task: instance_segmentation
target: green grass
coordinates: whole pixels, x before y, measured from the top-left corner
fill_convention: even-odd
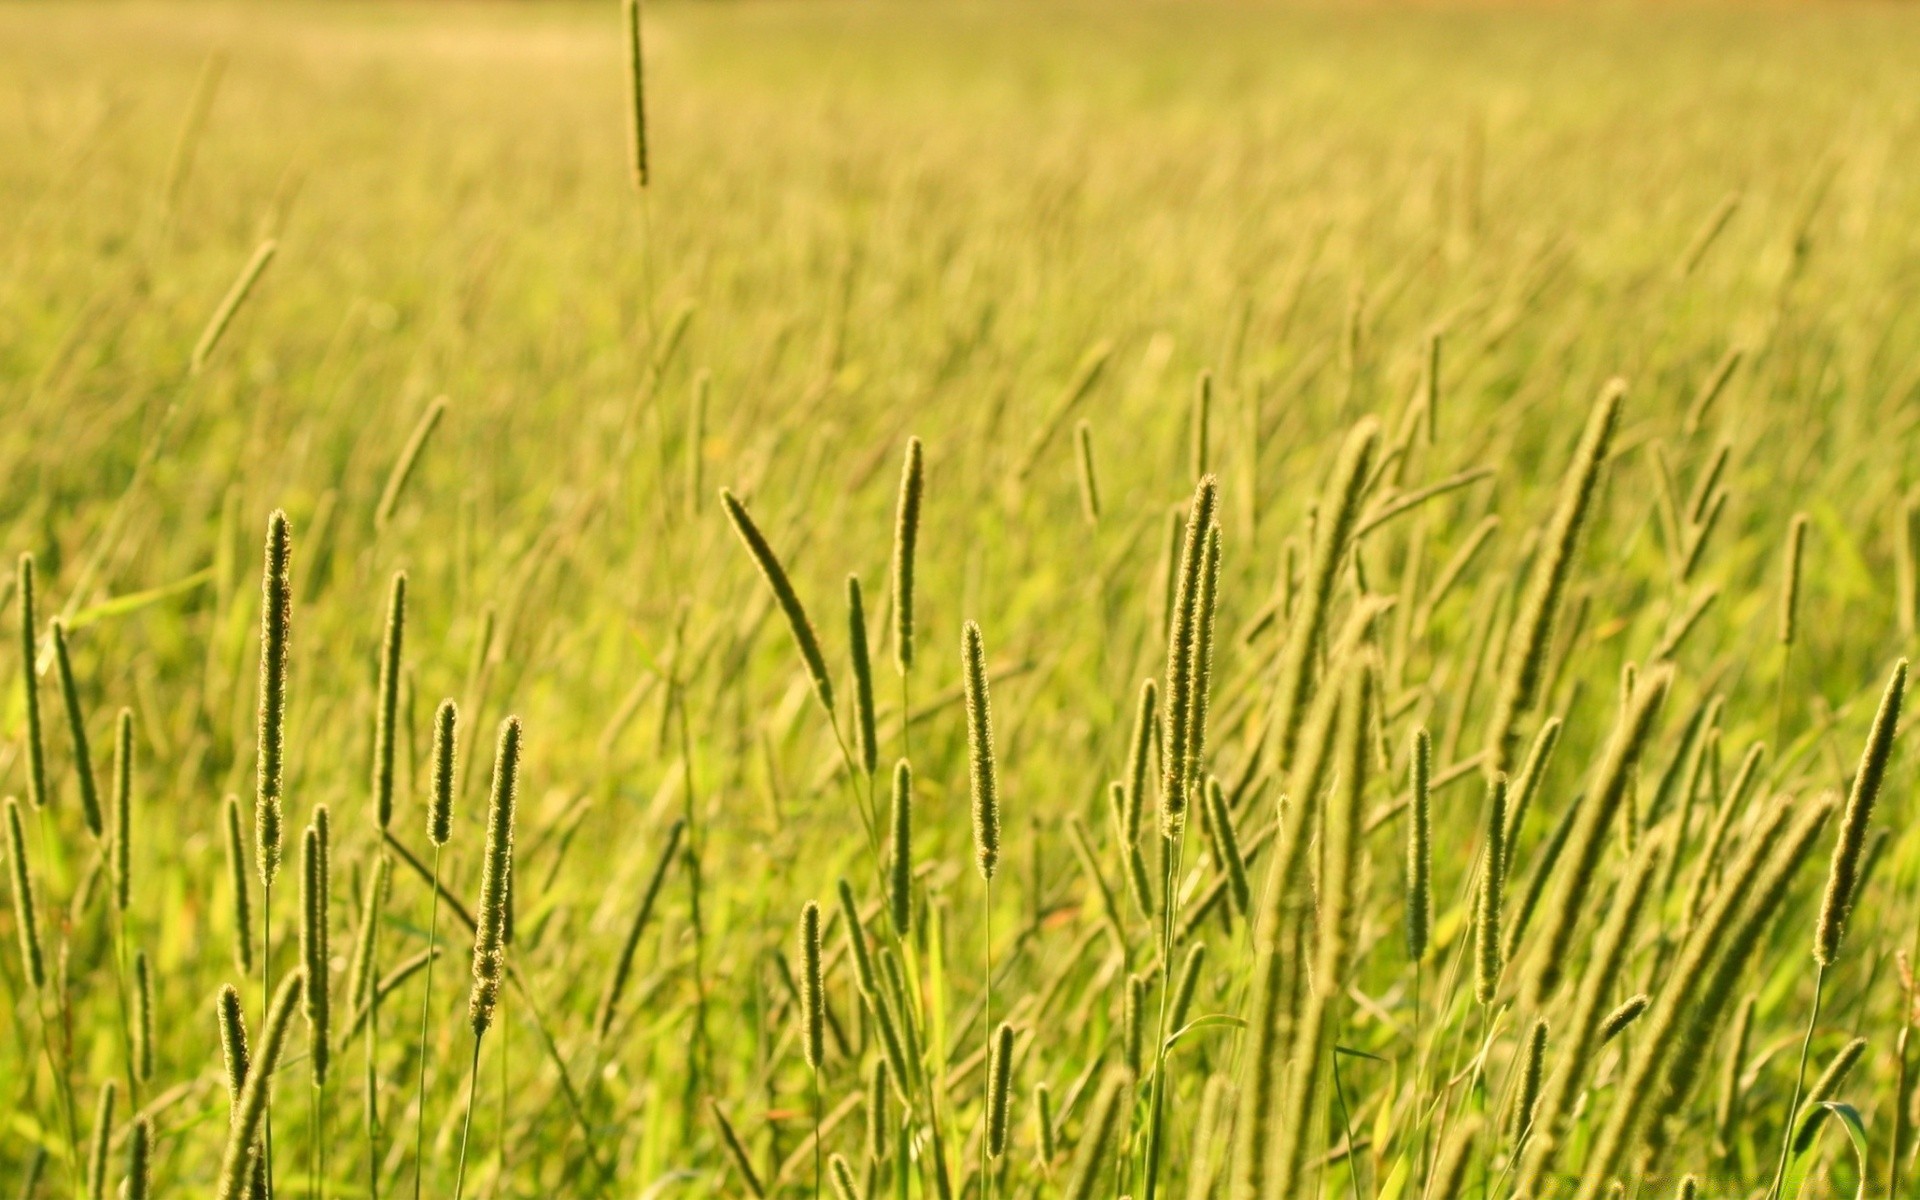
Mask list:
[[[392,574],[409,575],[393,833],[431,871],[432,712],[460,703],[460,758],[433,1009],[420,1045],[421,973],[378,1006],[379,1169],[369,1175],[363,1047],[337,988],[335,1069],[313,1124],[304,1026],[287,1038],[271,1115],[278,1192],[305,1195],[310,1127],[327,1129],[327,1196],[411,1196],[418,1079],[425,1078],[424,1194],[451,1194],[474,1035],[464,1018],[494,730],[524,720],[507,977],[483,1046],[465,1196],[746,1195],[708,1101],[718,1101],[768,1194],[811,1195],[815,1077],[803,1056],[795,929],[803,904],[824,904],[824,1147],[874,1196],[934,1196],[928,1157],[944,1155],[957,1192],[982,1162],[988,956],[972,855],[961,627],[979,623],[991,683],[1001,839],[992,893],[992,1020],[1011,1024],[1011,1117],[993,1195],[1056,1195],[1075,1177],[1098,1093],[1122,1104],[1092,1196],[1228,1196],[1233,1136],[1200,1100],[1244,1080],[1257,960],[1245,917],[1195,904],[1225,879],[1205,803],[1172,858],[1180,909],[1140,911],[1130,875],[1161,891],[1157,812],[1141,821],[1143,870],[1117,841],[1107,790],[1127,761],[1140,683],[1167,663],[1169,513],[1194,494],[1196,377],[1213,372],[1206,467],[1219,475],[1220,598],[1202,776],[1218,776],[1257,915],[1291,763],[1275,763],[1267,724],[1313,508],[1350,430],[1379,417],[1383,453],[1405,446],[1363,501],[1359,563],[1370,600],[1395,599],[1346,656],[1341,628],[1363,608],[1343,557],[1306,700],[1350,670],[1376,670],[1347,974],[1329,1010],[1299,1194],[1410,1200],[1461,1144],[1466,1195],[1510,1189],[1519,1166],[1506,1105],[1536,1017],[1548,1021],[1546,1094],[1629,841],[1686,834],[1624,951],[1615,992],[1592,1001],[1603,1015],[1641,991],[1653,1013],[1593,1051],[1558,1167],[1570,1180],[1677,982],[1692,877],[1735,766],[1756,739],[1770,750],[1719,861],[1730,868],[1774,795],[1845,791],[1894,660],[1915,649],[1903,507],[1920,481],[1920,13],[1899,6],[1296,5],[662,0],[645,11],[650,187],[635,194],[627,154],[629,106],[620,8],[595,5],[0,4],[0,552],[33,554],[50,805],[27,808],[27,740],[13,573],[1,580],[0,793],[20,796],[50,986],[29,988],[12,906],[0,911],[0,1195],[69,1196],[86,1176],[93,1100],[119,1087],[108,1189],[119,1186],[136,1117],[152,1122],[152,1197],[211,1195],[230,1104],[214,998],[238,987],[260,1038],[262,973],[241,978],[225,845],[226,794],[251,845],[262,531],[275,508],[291,518],[293,603],[284,828],[305,828],[315,804],[332,810],[332,947],[353,946],[379,846],[372,807],[381,643]],[[1682,615],[1719,590],[1677,647],[1669,692],[1623,811],[1646,817],[1697,707],[1721,696],[1694,798],[1669,794],[1648,825],[1604,829],[1595,887],[1543,1012],[1522,1002],[1550,887],[1492,1001],[1476,1004],[1468,973],[1486,787],[1470,758],[1485,744],[1509,622],[1587,413],[1609,378],[1628,388],[1550,646],[1540,702],[1518,722],[1517,762],[1548,715],[1565,732],[1508,848],[1503,925],[1599,767],[1620,708],[1623,666],[1647,680]],[[1681,1098],[1639,1196],[1672,1193],[1684,1173],[1710,1198],[1765,1192],[1815,1004],[1811,950],[1833,823],[1817,838],[1721,1010],[1704,1013],[1708,1072]],[[1867,1195],[1885,1195],[1910,1004],[1896,959],[1920,935],[1920,772],[1899,737],[1845,945],[1823,973],[1806,1084],[1856,1035],[1867,1049],[1834,1098],[1857,1110],[1868,1149]],[[107,852],[86,829],[48,622],[63,618],[96,778],[108,782],[117,712],[133,711],[131,907],[112,912]],[[1116,1082],[1128,979],[1208,945],[1161,1087]],[[887,606],[895,487],[909,436],[927,447],[911,686],[902,687]],[[1432,948],[1418,974],[1402,930],[1408,757],[1416,725],[1432,731]],[[748,505],[818,630],[838,707],[830,729],[773,597],[730,526],[718,490]],[[889,1006],[924,1076],[871,1173],[861,1095],[884,1054],[867,1003]],[[857,575],[872,636],[879,771],[847,776],[855,736],[844,578]],[[912,932],[896,939],[885,911],[891,764],[914,766]],[[427,950],[431,891],[396,859],[375,960],[384,972]],[[1830,1119],[1789,1184],[1853,1194],[1859,1172],[1845,1121]],[[603,1038],[600,1003],[676,821],[679,860],[668,870]],[[125,962],[151,962],[153,1075],[133,1080]],[[1810,516],[1796,643],[1784,656],[1776,632],[1789,522]],[[1730,1128],[1717,1132],[1721,1063],[1740,1001],[1757,997]],[[834,893],[843,876],[868,913],[872,1000],[863,999]],[[266,239],[277,249],[197,373],[189,370],[230,287]],[[281,872],[269,984],[297,955],[297,872]],[[389,518],[375,521],[409,438],[436,397],[448,397]],[[1433,423],[1409,423],[1431,331],[1443,330],[1440,397]],[[1435,604],[1445,562],[1494,514],[1499,529]],[[1287,979],[1316,955],[1312,916],[1280,931]],[[1369,529],[1396,499],[1465,471],[1490,472]],[[1696,429],[1687,414],[1730,347],[1745,355]],[[1043,1165],[1030,1097],[1052,1094],[1057,1154]],[[1097,465],[1098,521],[1082,512],[1079,421]],[[1731,193],[1732,217],[1687,273],[1687,249]],[[1084,394],[1070,389],[1091,347],[1112,346]]]

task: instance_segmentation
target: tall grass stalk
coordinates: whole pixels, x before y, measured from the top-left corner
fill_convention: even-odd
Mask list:
[[[1344,565],[1349,542],[1373,468],[1381,437],[1380,423],[1369,416],[1355,425],[1343,444],[1320,503],[1306,581],[1289,624],[1272,706],[1276,759],[1283,770],[1291,767],[1310,695],[1316,657],[1339,569]]]
[[[1510,771],[1518,723],[1536,705],[1557,617],[1571,576],[1574,554],[1618,420],[1625,384],[1617,379],[1609,383],[1595,403],[1563,483],[1555,511],[1540,538],[1541,553],[1536,557],[1507,642],[1486,736],[1486,769],[1490,772]]]
[[[277,242],[269,239],[260,243],[216,308],[190,355],[188,375],[196,376],[202,373],[238,312],[256,285],[277,251]]]
[[[269,516],[264,554],[257,719],[255,830],[255,863],[262,887],[260,979],[263,1030],[269,1017],[269,981],[273,968],[272,923],[272,891],[282,858],[284,748],[292,606],[291,565],[291,527],[284,511],[275,509]],[[261,1105],[263,1172],[269,1192],[273,1181],[273,1131],[270,1092],[262,1092]]]
[[[293,971],[282,982],[269,1003],[258,1050],[249,1056],[238,1098],[233,1107],[228,1136],[217,1179],[216,1200],[239,1200],[255,1167],[257,1139],[262,1136],[273,1077],[283,1052],[292,1015],[304,988],[300,970]]]
[[[1908,671],[1907,659],[1898,660],[1886,685],[1849,791],[1838,838],[1833,851],[1813,945],[1815,967],[1812,1004],[1801,1046],[1776,1169],[1768,1191],[1768,1200],[1778,1195],[1783,1185],[1797,1123],[1801,1118],[1801,1095],[1807,1061],[1820,1013],[1825,973],[1838,957],[1860,878],[1866,834],[1893,749]]]
[[[36,635],[36,583],[35,562],[32,554],[22,554],[17,561],[16,594],[21,660],[22,699],[25,718],[25,743],[28,801],[35,813],[43,810],[49,799],[46,781],[45,754],[39,698]]]
[[[414,1188],[415,1200],[420,1200],[425,1169],[425,1110],[428,1037],[432,1007],[433,960],[437,950],[437,922],[441,896],[440,875],[442,849],[450,838],[457,769],[457,706],[449,698],[438,705],[434,719],[431,790],[428,809],[427,833],[434,850],[430,892],[430,914],[421,1011],[415,1105],[416,1129]]]
[[[910,437],[905,451],[897,494],[891,569],[895,666],[901,680],[901,758],[910,758],[909,737],[913,718],[909,680],[914,654],[915,622],[915,577],[921,508],[924,491],[924,452],[920,438]]]
[[[976,865],[983,880],[983,933],[985,964],[982,1026],[986,1033],[986,1050],[990,1055],[992,1046],[993,939],[992,934],[993,885],[1000,849],[1000,803],[984,647],[979,626],[970,620],[963,627],[963,683],[966,714],[973,835]],[[983,1138],[980,1167],[984,1197],[991,1200],[993,1178],[986,1143]]]
[[[1596,874],[1608,831],[1619,818],[1636,762],[1650,736],[1673,676],[1670,667],[1647,671],[1630,694],[1587,795],[1581,801],[1563,858],[1566,863],[1546,914],[1537,956],[1525,984],[1526,1008],[1539,1013],[1561,981],[1574,934]]]
[[[508,717],[500,726],[490,792],[480,898],[476,916],[472,971],[473,983],[469,998],[469,1023],[475,1039],[453,1200],[463,1193],[483,1038],[494,1020],[501,984],[506,976],[506,925],[512,875],[514,826],[521,753],[522,727],[518,717]]]
[[[1332,1049],[1335,1009],[1348,984],[1347,973],[1352,956],[1366,788],[1373,748],[1367,743],[1372,727],[1372,664],[1364,658],[1346,671],[1335,744],[1335,785],[1326,810],[1320,902],[1315,926],[1315,953],[1311,982],[1291,1057],[1291,1079],[1275,1139],[1274,1181],[1281,1196],[1296,1195],[1319,1121],[1321,1077]]]
[[[1597,1200],[1622,1162],[1679,1098],[1701,1056],[1697,1045],[1711,1022],[1724,1015],[1714,1004],[1731,1008],[1731,998],[1720,994],[1745,964],[1748,951],[1773,912],[1833,806],[1828,797],[1797,806],[1783,799],[1752,830],[1726,886],[1669,971],[1667,984],[1650,1014],[1634,1055],[1616,1090],[1612,1110],[1599,1129],[1580,1175],[1576,1200]]]

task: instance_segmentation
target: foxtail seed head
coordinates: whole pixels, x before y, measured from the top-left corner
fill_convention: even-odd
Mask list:
[[[1850,789],[1838,839],[1835,844],[1816,934],[1814,956],[1822,966],[1830,966],[1838,956],[1859,882],[1867,830],[1893,748],[1908,670],[1907,659],[1898,660],[1888,681]]]
[[[89,1149],[87,1172],[87,1200],[106,1200],[108,1164],[118,1090],[117,1081],[110,1078],[102,1085],[99,1095],[92,1138]]]
[[[1210,777],[1204,791],[1208,808],[1208,818],[1234,906],[1244,917],[1251,915],[1251,888],[1244,857],[1240,848],[1231,810],[1218,780]]]
[[[912,771],[909,762],[904,758],[897,761],[894,772],[890,821],[890,852],[887,877],[887,893],[889,915],[896,934],[905,937],[910,928],[913,869],[912,858]]]
[[[301,880],[302,918],[300,929],[300,949],[305,983],[302,999],[302,1012],[308,1023],[311,1065],[316,1080],[324,1083],[330,1062],[330,965],[331,961],[329,907],[330,877],[330,825],[327,805],[315,805],[313,820],[304,833]]]
[[[256,864],[263,885],[270,887],[282,861],[282,789],[289,646],[292,600],[290,576],[291,532],[286,513],[277,509],[269,516],[262,583],[262,612],[256,777]]]
[[[963,673],[969,756],[973,834],[976,863],[982,877],[990,882],[994,876],[999,855],[1000,829],[999,800],[985,654],[980,629],[974,621],[967,621],[963,630]]]
[[[640,0],[624,0],[623,5],[627,38],[630,118],[629,126],[630,166],[635,187],[643,191],[648,186],[650,175],[645,107],[644,72],[642,44],[642,17]]]
[[[269,1100],[272,1079],[283,1051],[291,1017],[303,987],[301,972],[295,970],[283,980],[270,1003],[256,1060],[243,1070],[244,1084],[234,1109],[216,1186],[216,1200],[238,1200],[244,1191],[259,1150],[258,1141]]]
[[[1146,1037],[1148,979],[1140,974],[1128,975],[1123,1001],[1122,1023],[1124,1032],[1124,1060],[1129,1071],[1137,1075],[1144,1060]]]
[[[346,998],[351,1010],[357,1010],[368,1004],[378,981],[375,977],[378,935],[390,882],[392,860],[389,855],[377,855],[367,882],[362,904],[359,928],[349,966]]]
[[[36,811],[44,807],[48,798],[45,773],[44,743],[39,702],[35,628],[36,616],[35,564],[31,553],[23,553],[18,559],[16,584],[22,669],[21,674],[26,723],[26,749],[29,804]]]
[[[821,927],[820,911],[816,902],[808,901],[802,910],[799,933],[799,943],[802,969],[800,983],[804,1025],[803,1045],[806,1062],[817,1075],[824,1063],[825,1003],[822,973]],[[858,935],[856,931],[850,930],[850,934]]]
[[[1337,576],[1349,558],[1348,551],[1381,440],[1381,425],[1369,416],[1356,423],[1343,444],[1318,507],[1311,534],[1311,553],[1306,580],[1291,613],[1273,706],[1279,767],[1291,772],[1302,727],[1313,691],[1312,679]]]
[[[1052,1105],[1051,1088],[1043,1081],[1034,1086],[1034,1121],[1041,1162],[1050,1174],[1053,1161],[1057,1156],[1057,1150]]]
[[[86,729],[85,715],[69,653],[65,623],[56,617],[51,623],[51,637],[57,674],[60,685],[72,743],[75,773],[84,818],[89,831],[97,841],[103,838],[105,829]]]
[[[1186,525],[1175,581],[1164,692],[1166,696],[1161,832],[1171,838],[1184,821],[1187,798],[1197,648],[1207,545],[1217,503],[1217,479],[1209,475],[1200,480],[1187,510]]]
[[[1083,514],[1089,525],[1098,526],[1101,510],[1099,489],[1089,423],[1082,419],[1076,426],[1075,440],[1079,487]]]
[[[145,950],[137,950],[134,961],[134,980],[132,1044],[135,1078],[142,1083],[150,1081],[153,1074],[154,1055],[153,1038],[153,984],[150,963]]]
[[[861,585],[857,576],[849,575],[847,579],[847,594],[850,650],[855,684],[855,719],[857,738],[856,750],[862,769],[870,777],[876,772],[878,750],[872,676]]]
[[[1005,1153],[1007,1139],[1014,1033],[1010,1024],[1001,1023],[991,1046],[989,1068],[987,1136],[989,1156],[997,1158]]]
[[[1553,629],[1571,574],[1575,548],[1586,519],[1617,423],[1626,384],[1618,379],[1610,382],[1596,401],[1563,481],[1557,506],[1546,528],[1509,636],[1486,739],[1488,772],[1509,770],[1519,720],[1534,708],[1545,671]]]
[[[1220,568],[1220,526],[1216,523],[1208,529],[1202,567],[1199,604],[1195,616],[1194,653],[1188,718],[1190,731],[1186,745],[1185,783],[1189,790],[1197,787],[1202,778],[1213,665],[1213,655]]]
[[[863,1196],[851,1165],[844,1155],[836,1152],[828,1157],[828,1173],[837,1200],[863,1200]]]
[[[890,1145],[889,1112],[888,1095],[890,1088],[886,1058],[880,1057],[875,1059],[869,1072],[865,1103],[867,1119],[868,1154],[870,1161],[877,1164],[887,1159]]]
[[[745,507],[729,489],[721,488],[721,501],[737,535],[754,560],[773,593],[788,623],[791,635],[802,658],[817,697],[830,716],[834,711],[834,699],[831,679],[813,627],[783,566]]]
[[[1409,961],[1417,964],[1424,960],[1429,946],[1433,912],[1431,881],[1431,737],[1425,726],[1415,729],[1411,758],[1411,796],[1407,851],[1406,888],[1406,936]]]
[[[894,646],[897,671],[904,676],[912,667],[915,629],[914,590],[916,555],[924,481],[923,447],[919,437],[910,437],[905,451],[897,501],[892,564],[893,603],[895,630]]]
[[[10,868],[15,921],[21,948],[23,966],[29,985],[37,991],[44,989],[46,984],[45,966],[32,876],[26,854],[18,801],[9,795],[4,802],[6,825],[7,856]]]
[[[452,699],[444,699],[436,709],[434,724],[432,791],[429,807],[428,829],[430,842],[437,848],[445,845],[450,838],[457,765],[457,707]]]
[[[127,1172],[122,1200],[148,1200],[151,1184],[152,1127],[150,1118],[141,1113],[132,1120],[127,1143]]]
[[[1599,1037],[1602,1044],[1612,1041],[1629,1027],[1644,1013],[1651,1002],[1651,996],[1646,993],[1638,993],[1622,1003],[1606,1015],[1600,1024]]]
[[[505,937],[512,868],[514,821],[521,750],[522,727],[518,717],[508,717],[500,726],[490,794],[480,899],[472,964],[473,985],[469,996],[469,1021],[477,1039],[491,1026],[505,972]]]
[[[225,801],[226,848],[232,904],[235,965],[243,977],[251,974],[253,965],[250,884],[242,832],[242,819],[239,798],[230,794]]]
[[[237,1108],[249,1071],[250,1056],[242,1002],[238,992],[232,985],[223,985],[218,993],[216,1010],[226,1078],[230,1101],[230,1110]]]
[[[117,716],[116,729],[112,805],[112,831],[110,839],[111,878],[115,907],[121,914],[128,911],[131,895],[131,812],[133,772],[133,725],[131,709],[122,708]]]
[[[847,945],[854,965],[857,984],[863,993],[878,994],[878,978],[875,972],[872,955],[867,944],[864,926],[860,918],[857,900],[848,881],[843,878],[836,883]]]
[[[1139,819],[1149,778],[1148,773],[1156,735],[1155,715],[1157,704],[1157,684],[1152,678],[1143,680],[1137,702],[1132,736],[1128,750],[1125,807],[1123,817],[1124,833],[1130,841],[1137,840]]]
[[[1589,792],[1579,804],[1564,855],[1567,862],[1545,915],[1544,939],[1527,980],[1528,1006],[1536,1011],[1559,985],[1574,933],[1598,869],[1607,834],[1619,815],[1636,762],[1650,737],[1673,675],[1670,667],[1653,669],[1639,680],[1620,717]]]
[[[1476,997],[1483,1006],[1491,1004],[1497,992],[1503,964],[1500,930],[1506,852],[1504,842],[1508,786],[1505,774],[1495,774],[1490,790],[1478,906],[1474,928],[1476,955]]]
[[[1789,647],[1796,641],[1805,544],[1809,523],[1807,513],[1796,513],[1790,522],[1786,539],[1778,627],[1778,641]]]
[[[1546,1045],[1549,1033],[1549,1023],[1543,1018],[1534,1022],[1520,1062],[1518,1079],[1514,1094],[1510,1135],[1517,1142],[1530,1135],[1543,1081]]]
[[[378,707],[376,719],[372,781],[374,815],[377,829],[384,834],[390,824],[395,780],[395,752],[402,655],[405,629],[407,576],[403,570],[392,577],[383,639],[378,684]]]

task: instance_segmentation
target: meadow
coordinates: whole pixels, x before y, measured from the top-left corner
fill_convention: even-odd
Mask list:
[[[1900,718],[1920,617],[1919,10],[1901,4],[1271,4],[1242,0],[659,0],[642,14],[645,180],[637,179],[631,31],[619,3],[0,3],[0,837],[0,1196],[39,1197],[1036,1197],[1206,1200],[1914,1196],[1920,765]]]

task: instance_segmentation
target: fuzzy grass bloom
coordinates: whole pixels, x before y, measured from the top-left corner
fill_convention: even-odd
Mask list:
[[[312,822],[304,832],[302,846],[300,951],[303,981],[302,1012],[308,1024],[310,1064],[317,1084],[323,1085],[330,1067],[331,1039],[330,976],[331,972],[330,907],[331,845],[329,811],[325,804],[315,806]]]
[[[895,764],[889,823],[889,853],[886,876],[888,913],[896,934],[904,938],[911,928],[913,869],[912,857],[913,799],[913,781],[911,765],[902,758]]]
[[[1575,548],[1589,512],[1618,419],[1626,385],[1618,380],[1609,383],[1595,403],[1563,483],[1556,508],[1540,540],[1542,551],[1536,558],[1507,643],[1486,738],[1487,769],[1491,772],[1510,770],[1517,724],[1537,703],[1555,623],[1571,576]]]
[[[1540,934],[1541,944],[1526,986],[1527,1007],[1538,1012],[1560,983],[1577,926],[1596,876],[1607,833],[1618,819],[1631,782],[1634,768],[1648,740],[1672,679],[1672,670],[1663,667],[1646,673],[1632,690],[1588,792],[1581,802],[1563,857],[1564,865]]]
[[[981,633],[977,624],[968,620],[963,629],[963,676],[968,748],[973,838],[976,865],[983,878],[990,882],[995,874],[1000,850],[999,789],[994,751],[987,668]]]
[[[472,963],[473,984],[469,999],[469,1022],[477,1038],[491,1026],[505,972],[505,937],[513,861],[514,826],[521,753],[522,728],[518,717],[509,717],[500,725],[487,816],[487,830]]]
[[[258,872],[264,886],[270,888],[278,872],[282,855],[284,746],[288,680],[288,657],[292,610],[291,569],[291,529],[285,512],[276,509],[269,517],[262,584],[262,609],[256,774],[255,853]]]
[[[36,991],[44,990],[46,983],[45,963],[33,877],[27,857],[18,801],[9,795],[4,801],[7,855],[11,878],[14,920],[20,945],[23,970],[28,983]]]
[[[921,507],[924,490],[924,457],[921,439],[912,436],[907,443],[897,495],[892,560],[892,571],[895,660],[897,669],[903,677],[912,667],[915,629],[915,576]]]
[[[84,709],[71,661],[65,623],[57,617],[50,625],[51,643],[72,745],[74,770],[83,815],[87,828],[97,841],[104,839],[106,830],[91,756]]]
[[[825,1000],[822,970],[821,929],[820,911],[817,902],[808,901],[802,910],[799,935],[801,966],[800,988],[802,1012],[803,1049],[807,1064],[817,1074],[822,1068],[825,1056]]]
[[[1908,671],[1907,659],[1898,660],[1887,683],[1852,783],[1831,861],[1816,932],[1814,956],[1819,965],[1830,966],[1837,958],[1860,881],[1867,831],[1893,749]]]
[[[391,581],[379,668],[372,774],[373,810],[376,827],[383,835],[390,825],[395,785],[395,766],[399,700],[406,618],[407,576],[405,572],[396,572]]]
[[[1355,425],[1344,442],[1319,505],[1307,577],[1289,624],[1273,706],[1277,757],[1283,769],[1291,767],[1311,696],[1316,653],[1321,640],[1338,572],[1347,560],[1347,552],[1382,438],[1379,422],[1369,416]]]
[[[111,803],[112,821],[109,843],[110,879],[116,911],[124,914],[129,910],[131,898],[132,862],[133,721],[131,710],[122,708],[116,720],[113,785]]]
[[[1409,806],[1405,893],[1405,927],[1408,961],[1420,964],[1427,956],[1433,917],[1431,823],[1432,742],[1428,730],[1423,726],[1415,729],[1410,757],[1411,797]]]
[[[22,554],[17,561],[16,596],[21,657],[22,700],[25,717],[25,745],[29,804],[36,811],[44,808],[49,798],[46,781],[45,753],[38,685],[36,633],[36,577],[34,557],[30,554]]]
[[[790,633],[802,658],[817,698],[830,716],[834,711],[834,694],[830,675],[813,626],[783,566],[742,502],[730,490],[722,488],[720,494],[722,504],[737,535],[752,557],[772,592],[787,621]]]
[[[856,751],[861,768],[870,778],[877,771],[878,749],[873,685],[869,654],[866,621],[861,587],[857,576],[849,575],[847,579],[847,594],[850,650],[855,684],[855,709]]]
[[[1007,1143],[1014,1034],[1011,1025],[1002,1022],[997,1031],[990,1049],[987,1102],[987,1130],[988,1152],[991,1157],[999,1159],[1005,1152]]]
[[[1504,836],[1507,814],[1508,779],[1503,773],[1496,773],[1490,787],[1486,824],[1483,836],[1483,856],[1474,926],[1475,966],[1475,995],[1481,1006],[1491,1005],[1497,992],[1504,963],[1500,933],[1506,851]]]
[[[215,1193],[217,1200],[240,1200],[261,1150],[259,1140],[269,1100],[271,1083],[284,1049],[291,1017],[303,989],[301,973],[296,971],[284,978],[270,1003],[258,1050],[238,1072],[244,1077],[238,1100],[234,1104],[226,1146],[221,1159]],[[229,1059],[229,1079],[234,1078],[233,1059]]]
[[[118,1092],[116,1080],[108,1079],[102,1085],[98,1098],[92,1137],[87,1156],[86,1193],[88,1200],[106,1200],[109,1157]]]
[[[1189,750],[1194,733],[1193,712],[1195,679],[1207,552],[1218,495],[1217,479],[1203,476],[1188,507],[1185,533],[1177,571],[1164,690],[1166,697],[1162,792],[1162,835],[1171,838],[1184,820],[1192,762]]]

